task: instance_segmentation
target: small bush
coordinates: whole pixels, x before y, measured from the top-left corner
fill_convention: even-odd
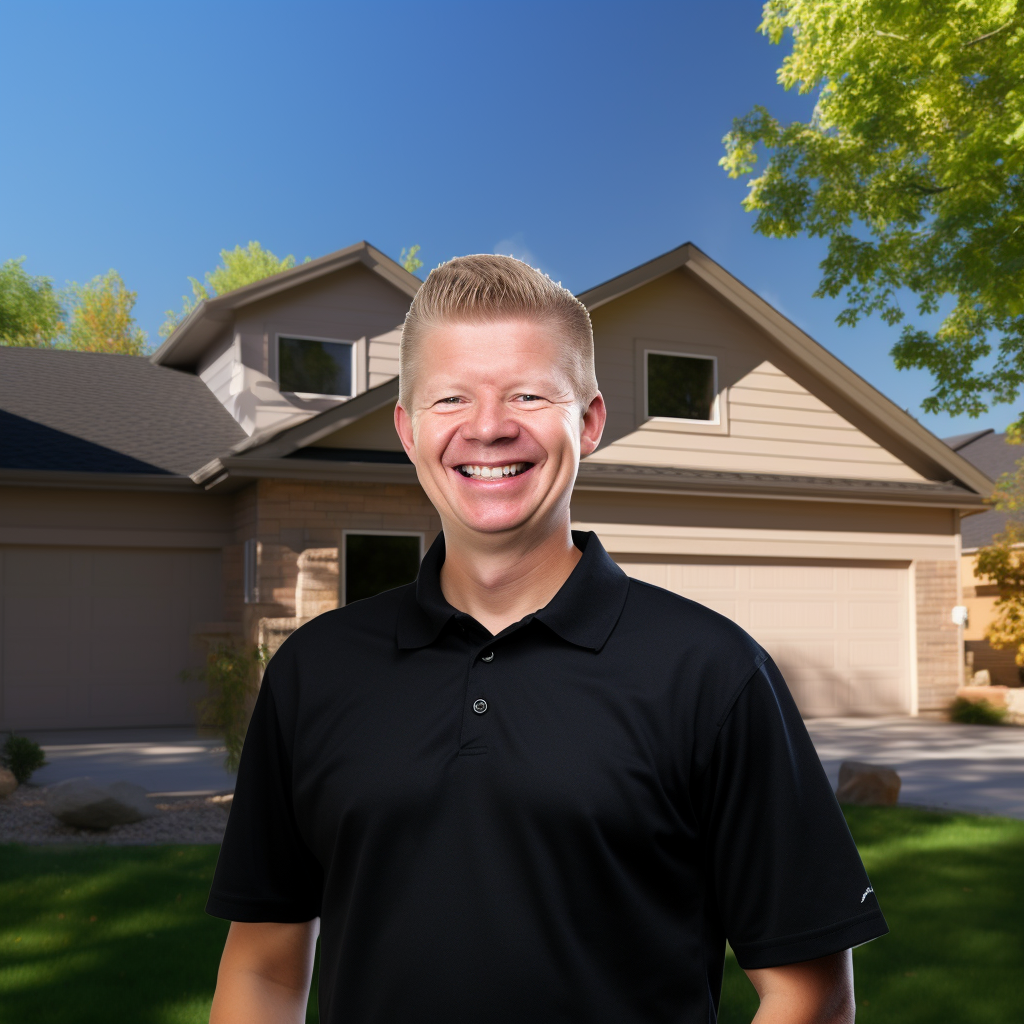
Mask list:
[[[1006,709],[994,705],[986,700],[972,701],[962,697],[958,697],[949,706],[949,717],[951,721],[963,724],[996,725],[1003,724],[1007,714]]]
[[[200,700],[198,706],[199,724],[215,728],[224,736],[226,750],[225,767],[232,772],[237,771],[242,747],[249,720],[259,689],[262,669],[269,661],[269,650],[265,644],[252,648],[243,647],[230,642],[214,643],[208,650],[206,667],[198,670],[183,670],[180,674],[183,679],[198,677],[208,684],[208,696]]]
[[[19,785],[27,783],[34,772],[48,763],[39,744],[26,737],[9,733],[8,737],[0,751],[0,765],[10,770],[14,775]]]

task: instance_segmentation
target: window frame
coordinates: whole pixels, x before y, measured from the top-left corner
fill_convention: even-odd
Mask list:
[[[348,535],[369,536],[384,536],[417,537],[419,541],[419,562],[422,563],[426,548],[424,531],[344,528],[342,532],[339,556],[339,607],[347,606],[347,539]]]
[[[644,422],[668,423],[718,427],[722,426],[721,401],[718,376],[718,358],[714,355],[683,351],[648,348],[644,346],[642,350],[643,393],[642,418]],[[714,395],[711,406],[712,417],[705,419],[700,419],[651,415],[649,409],[649,361],[647,357],[652,354],[680,358],[698,359],[712,362],[712,386]]]
[[[280,394],[293,395],[304,400],[319,398],[350,399],[358,395],[357,374],[357,340],[351,339],[320,337],[302,332],[276,331],[274,336],[275,352],[275,380]],[[293,340],[349,345],[350,351],[350,394],[342,395],[334,393],[318,392],[292,391],[283,389],[281,385],[280,344],[282,338]]]

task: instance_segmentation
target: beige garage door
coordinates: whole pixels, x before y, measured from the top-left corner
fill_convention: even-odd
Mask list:
[[[626,555],[616,559],[629,575],[676,592],[717,610],[737,622],[766,648],[781,668],[803,714],[810,716],[854,714],[905,713],[910,710],[910,641],[908,568],[891,567],[749,564],[725,562],[710,564],[656,564],[631,561]]]
[[[221,568],[219,551],[193,551],[46,547],[0,547],[0,724],[9,729],[73,728],[189,724],[194,721],[192,707],[203,686],[181,682],[180,669],[201,664],[202,656],[190,648],[190,625],[221,618]]]

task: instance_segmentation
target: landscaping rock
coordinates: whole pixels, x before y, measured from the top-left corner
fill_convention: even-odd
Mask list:
[[[839,802],[864,805],[893,805],[897,803],[902,782],[897,772],[891,768],[853,761],[843,761],[840,767],[839,776],[839,787],[835,793]]]
[[[0,768],[0,798],[5,798],[11,795],[18,787],[17,779],[11,771],[5,768]]]
[[[50,787],[46,790],[46,808],[63,823],[80,828],[107,829],[113,826],[137,822],[157,814],[159,810],[150,802],[144,787],[121,781],[103,785],[87,777],[67,779]]]

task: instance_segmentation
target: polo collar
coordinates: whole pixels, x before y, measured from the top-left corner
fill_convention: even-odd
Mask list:
[[[583,554],[566,581],[548,604],[533,615],[563,639],[575,645],[597,651],[607,641],[622,611],[628,589],[628,577],[606,552],[595,533],[573,530],[571,539]],[[445,559],[445,536],[440,532],[424,557],[414,586],[407,590],[399,612],[397,639],[399,649],[414,649],[430,645],[457,611],[445,598],[440,583],[440,571]]]

